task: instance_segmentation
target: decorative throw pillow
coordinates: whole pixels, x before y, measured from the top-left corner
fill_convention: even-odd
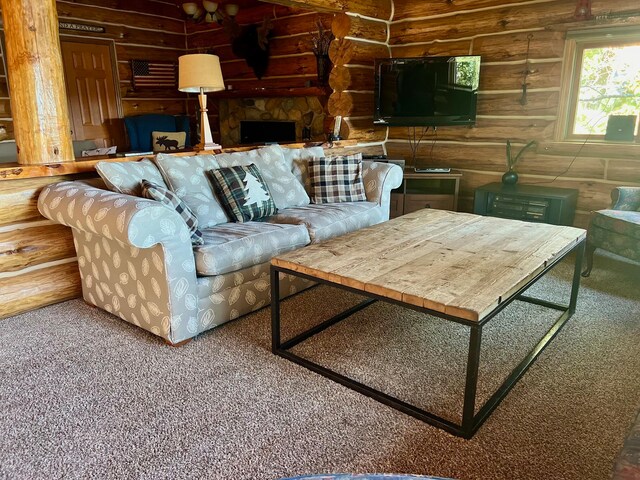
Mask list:
[[[311,199],[314,204],[345,202],[366,201],[365,189],[362,177],[362,155],[360,154],[344,156],[315,157],[309,161],[309,173],[312,194]]]
[[[146,179],[167,189],[167,187],[160,172],[154,163],[149,159],[146,158],[139,161],[111,162],[98,162],[95,167],[98,173],[105,183],[108,189],[115,192],[142,197],[141,186],[142,179]]]
[[[254,163],[247,166],[242,165],[216,169],[209,172],[215,191],[226,209],[228,214],[238,222],[244,222],[260,219],[275,214],[277,209],[262,175]]]
[[[221,167],[255,164],[264,178],[274,202],[278,209],[307,205],[311,202],[302,184],[291,171],[290,163],[285,159],[282,146],[277,145],[269,146],[243,152],[217,154],[215,158]]]
[[[175,210],[182,217],[186,224],[191,235],[191,241],[192,245],[204,245],[204,240],[201,232],[198,228],[198,223],[197,219],[191,210],[177,195],[166,188],[145,179],[141,180],[141,188],[143,197],[161,202],[164,205]]]
[[[153,152],[167,152],[167,151],[184,149],[186,140],[186,132],[162,132],[152,131],[152,144]]]

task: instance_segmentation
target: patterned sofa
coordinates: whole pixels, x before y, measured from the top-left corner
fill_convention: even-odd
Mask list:
[[[242,153],[180,157],[159,154],[154,160],[103,165],[117,174],[111,178],[121,182],[119,193],[89,182],[75,181],[54,184],[43,189],[38,199],[38,208],[45,217],[72,228],[85,301],[114,314],[161,337],[171,345],[180,344],[209,329],[268,305],[270,301],[269,269],[271,257],[290,250],[388,220],[390,204],[390,192],[402,183],[402,169],[392,164],[362,161],[362,173],[367,201],[315,204],[293,198],[309,183],[307,170],[308,158],[324,155],[321,148],[291,149],[272,146]],[[274,199],[285,205],[295,202],[293,207],[279,208],[277,214],[264,220],[241,223],[231,223],[213,194],[204,174],[207,169],[254,163],[262,170],[265,178],[274,180]],[[178,213],[154,200],[139,198],[139,183],[142,178],[163,182],[184,201],[196,215],[204,237],[204,245],[192,246],[188,226]],[[312,285],[304,279],[281,276],[281,293],[286,296]]]
[[[588,229],[586,251],[586,267],[583,273],[584,278],[589,276],[593,266],[593,256],[596,249],[600,248],[636,261],[640,261],[640,187],[617,187],[611,191],[612,205],[609,209],[593,211]]]

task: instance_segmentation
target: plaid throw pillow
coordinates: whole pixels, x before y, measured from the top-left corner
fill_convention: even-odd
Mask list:
[[[141,182],[142,197],[155,200],[170,208],[174,209],[182,217],[186,224],[191,235],[191,241],[192,245],[203,245],[204,241],[202,233],[198,228],[198,223],[197,219],[190,208],[174,193],[166,188],[144,179]]]
[[[254,163],[244,166],[232,166],[208,171],[217,195],[230,217],[239,222],[244,222],[260,219],[275,214],[277,209],[262,175]]]
[[[315,157],[309,161],[309,175],[311,186],[311,200],[314,204],[345,202],[366,201],[365,189],[362,177],[362,153],[353,155],[341,156]]]

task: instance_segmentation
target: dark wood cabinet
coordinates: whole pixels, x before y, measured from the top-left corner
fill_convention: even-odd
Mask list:
[[[390,217],[393,218],[425,208],[430,208],[457,211],[459,183],[462,173],[453,171],[447,173],[416,173],[412,170],[405,170],[402,184],[399,188],[392,191]]]
[[[506,185],[499,183],[492,183],[478,188],[475,192],[474,207],[474,213],[483,215],[562,225],[572,225],[574,219],[578,193],[576,189],[571,189],[524,184]]]

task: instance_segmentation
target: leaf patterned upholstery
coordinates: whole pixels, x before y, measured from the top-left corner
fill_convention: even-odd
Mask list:
[[[227,223],[203,230],[204,245],[194,248],[197,275],[219,275],[243,269],[269,260],[275,256],[307,245],[310,241],[309,234],[303,225],[283,225],[260,222],[246,222],[242,223]]]
[[[47,218],[72,228],[85,300],[175,344],[209,329],[270,304],[269,260],[273,255],[317,241],[389,219],[389,192],[401,184],[402,170],[394,165],[363,162],[363,175],[368,202],[316,205],[302,205],[284,209],[266,222],[248,222],[243,225],[227,223],[227,218],[215,213],[219,205],[213,195],[204,194],[206,184],[192,181],[202,173],[218,163],[211,155],[192,157],[194,163],[168,161],[159,169],[164,175],[169,168],[175,169],[172,180],[166,183],[193,209],[199,221],[204,217],[209,223],[210,232],[203,232],[210,248],[216,249],[214,275],[199,276],[207,248],[205,243],[200,254],[194,254],[188,229],[179,214],[155,201],[109,191],[81,181],[64,182],[47,186],[40,192],[37,209]],[[310,281],[282,274],[280,288],[283,297],[313,285]],[[208,202],[206,212],[198,211],[185,198],[194,199],[196,208]],[[298,187],[303,190],[302,183],[296,180]]]

